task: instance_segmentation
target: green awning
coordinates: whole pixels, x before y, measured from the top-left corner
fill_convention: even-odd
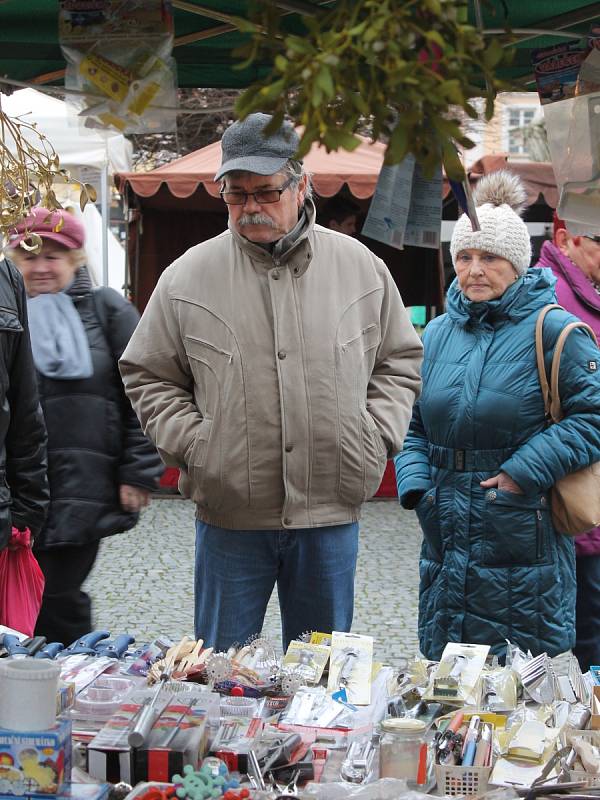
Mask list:
[[[242,71],[234,69],[236,61],[231,52],[246,39],[227,19],[230,15],[246,16],[248,0],[174,0],[175,36],[174,54],[177,62],[179,85],[185,87],[241,88],[247,86],[268,72],[269,64],[257,65]],[[62,84],[65,64],[58,41],[57,28],[58,1],[54,0],[5,0],[0,6],[0,75],[19,81]],[[586,34],[592,22],[600,20],[600,3],[579,0],[481,0],[484,29],[500,29],[509,24],[513,30],[546,30],[572,33],[574,37]],[[557,37],[522,33],[514,63],[500,73],[516,89],[532,89],[530,59],[530,50],[565,40]],[[285,17],[285,26],[300,32],[303,24],[296,9],[306,9],[318,13],[320,5],[331,4],[314,0],[283,0],[277,3]],[[473,6],[471,1],[471,20],[475,21]]]

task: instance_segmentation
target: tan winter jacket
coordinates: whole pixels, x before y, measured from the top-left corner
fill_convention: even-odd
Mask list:
[[[422,348],[386,265],[357,240],[314,224],[314,206],[307,204],[310,225],[280,261],[231,230],[190,249],[164,271],[120,363],[125,388],[146,432],[167,464],[181,468],[180,490],[196,502],[198,518],[210,524],[231,529],[270,529],[316,527],[357,521],[361,504],[377,491],[388,457],[400,451],[419,389]]]

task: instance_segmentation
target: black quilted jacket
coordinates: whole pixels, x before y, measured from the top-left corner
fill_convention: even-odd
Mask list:
[[[0,550],[5,547],[10,537],[12,524],[21,529],[29,527],[34,535],[38,533],[44,522],[49,498],[46,470],[46,435],[37,393],[34,368],[27,329],[27,313],[24,287],[21,275],[8,260],[0,260]]]
[[[63,545],[82,544],[130,529],[136,524],[139,515],[123,511],[119,502],[119,485],[127,484],[154,490],[163,468],[156,451],[143,434],[130,404],[125,395],[117,367],[117,362],[137,324],[139,316],[135,307],[111,288],[92,289],[87,269],[81,268],[68,291],[83,322],[89,341],[94,371],[90,378],[74,380],[57,380],[38,375],[41,401],[48,432],[48,475],[50,484],[51,502],[47,521],[35,548],[46,549]]]

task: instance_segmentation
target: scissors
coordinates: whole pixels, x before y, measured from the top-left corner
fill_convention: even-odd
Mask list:
[[[271,771],[269,775],[274,788],[277,793],[275,800],[295,800],[298,796],[298,790],[297,783],[300,776],[300,770],[297,770],[292,776],[290,782],[286,785],[281,785],[275,780]]]

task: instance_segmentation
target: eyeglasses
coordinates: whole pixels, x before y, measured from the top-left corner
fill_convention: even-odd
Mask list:
[[[291,177],[279,188],[275,188],[261,189],[254,192],[248,192],[237,190],[220,190],[220,196],[227,205],[244,205],[250,196],[254,197],[255,201],[260,204],[269,204],[279,202],[281,195],[290,185],[295,178]]]

